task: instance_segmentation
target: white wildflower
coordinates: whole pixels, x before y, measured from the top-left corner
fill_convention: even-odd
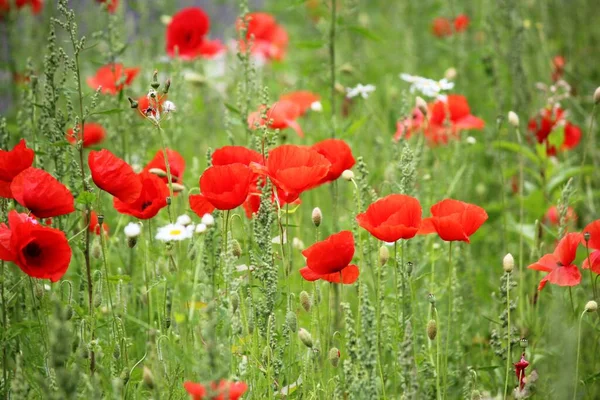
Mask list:
[[[454,83],[445,78],[438,81],[431,79],[403,73],[399,75],[401,79],[411,84],[410,89],[411,93],[419,92],[425,96],[432,98],[436,98],[445,97],[442,92],[454,89]]]
[[[208,227],[214,225],[215,221],[213,216],[212,215],[207,213],[206,215],[205,213],[201,219],[201,223]]]
[[[322,112],[323,111],[323,107],[321,102],[319,101],[314,101],[316,102],[311,103],[310,107],[312,111],[318,112]]]
[[[205,224],[201,223],[195,226],[195,232],[200,234],[205,232],[207,230],[207,226]]]
[[[138,237],[141,233],[141,228],[140,224],[132,222],[129,222],[124,228],[124,232],[125,236],[129,238],[133,238]]]
[[[360,96],[365,99],[369,98],[370,93],[374,92],[377,88],[375,86],[370,84],[364,85],[363,85],[359,83],[356,87],[352,88],[346,88],[347,96],[349,98],[353,98],[359,96]]]
[[[176,107],[174,103],[170,101],[165,101],[163,105],[163,109],[164,113],[169,113],[174,112],[176,111]]]
[[[159,240],[167,242],[172,241],[179,241],[187,239],[191,237],[191,233],[187,230],[185,226],[178,224],[169,224],[165,226],[160,228],[159,228],[155,237],[158,241]]]
[[[177,224],[186,226],[191,224],[192,222],[191,218],[186,214],[184,214],[177,217],[176,222]]]

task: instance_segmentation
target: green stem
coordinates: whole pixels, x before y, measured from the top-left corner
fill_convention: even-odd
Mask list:
[[[337,0],[333,0],[331,3],[331,16],[329,36],[329,47],[330,69],[330,91],[331,113],[331,138],[335,138],[336,134],[336,107],[335,100],[336,92],[335,88],[336,78],[336,68],[335,47],[336,25],[337,15],[336,17]]]
[[[510,272],[507,272],[506,279],[506,284],[507,318],[507,352],[506,371],[505,382],[504,395],[504,399],[507,398],[511,359],[511,331],[510,308]]]
[[[578,328],[577,354],[576,359],[576,365],[574,383],[573,396],[573,400],[576,400],[578,383],[578,371],[579,367],[580,355],[581,329],[583,316],[585,315],[586,311],[583,311],[579,319]]]
[[[174,197],[173,191],[172,180],[172,176],[171,172],[170,165],[167,153],[166,141],[164,136],[164,132],[161,127],[159,123],[155,123],[160,136],[162,145],[163,154],[166,170],[168,182],[169,192],[169,198],[167,202],[167,206],[169,219],[170,223],[173,223],[173,219],[171,211],[171,203]]]
[[[453,298],[452,273],[452,242],[449,242],[448,273],[448,321],[447,328],[445,349],[444,356],[444,377],[443,381],[444,391],[444,398],[446,398],[448,389],[447,385],[448,377],[448,368],[449,350],[449,346],[451,339],[451,334],[453,307]]]

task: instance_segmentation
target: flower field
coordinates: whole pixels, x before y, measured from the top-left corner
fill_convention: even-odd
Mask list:
[[[600,73],[596,65],[600,39],[593,0],[364,1],[358,0],[0,0],[0,394],[2,399],[600,399],[600,242],[598,121],[600,102]]]

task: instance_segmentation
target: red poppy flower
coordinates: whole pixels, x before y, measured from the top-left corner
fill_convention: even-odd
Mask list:
[[[465,14],[459,14],[454,20],[454,28],[455,32],[462,32],[466,30],[470,22],[470,21],[469,17]]]
[[[87,123],[84,125],[83,140],[83,147],[89,147],[101,143],[105,138],[106,134],[104,128],[100,124],[94,123]],[[78,137],[75,137],[74,129],[70,128],[67,132],[66,139],[72,144],[76,144],[81,138],[81,130],[78,134]]]
[[[561,286],[574,286],[580,283],[581,279],[581,274],[577,266],[573,264],[576,256],[577,249],[582,239],[581,233],[567,233],[559,242],[553,253],[546,254],[535,263],[528,266],[529,269],[547,272],[549,273],[539,282],[538,290],[542,290],[548,282]]]
[[[580,128],[565,119],[565,111],[558,107],[546,108],[540,111],[540,113],[529,121],[528,129],[535,135],[538,143],[546,145],[546,153],[551,156],[556,155],[557,151],[569,150],[575,148],[580,142],[582,135]],[[551,143],[550,136],[553,132],[556,132],[559,127],[563,127],[564,134],[564,138],[561,144],[557,150],[555,145]]]
[[[96,0],[97,3],[108,3],[108,5],[107,7],[109,12],[113,13],[116,12],[119,2],[118,0]]]
[[[0,259],[15,263],[23,272],[32,277],[42,279],[49,279],[53,282],[58,281],[66,272],[69,266],[72,253],[65,234],[60,230],[40,225],[36,220],[11,209],[8,216],[8,227],[4,224],[0,224]]]
[[[435,36],[440,37],[444,37],[452,35],[453,31],[452,29],[452,25],[451,21],[447,18],[443,17],[438,17],[433,20],[432,25],[432,31]]]
[[[91,211],[89,219],[89,223],[88,230],[93,233],[97,235],[100,235],[100,227],[97,213],[95,211]],[[109,229],[106,223],[102,223],[102,227],[103,230],[106,236],[109,232]]]
[[[333,181],[340,177],[343,171],[351,168],[356,163],[351,150],[347,143],[339,139],[327,139],[310,146],[316,151],[327,159],[331,164],[330,170],[322,182],[328,182]]]
[[[589,240],[586,244],[584,237],[582,235],[582,243],[592,249],[600,250],[600,219],[592,222],[585,227],[582,232],[585,236],[586,232],[589,236]]]
[[[307,111],[311,108],[312,104],[317,102],[320,100],[320,96],[309,91],[295,91],[280,96],[279,101],[288,101],[296,104],[299,108],[300,116],[304,115]]]
[[[0,15],[10,12],[10,7],[12,4],[16,5],[17,9],[20,9],[26,6],[30,6],[33,14],[38,14],[42,10],[43,6],[43,0],[17,0],[14,3],[13,0],[0,0]]]
[[[169,167],[172,178],[172,182],[181,182],[186,166],[185,159],[177,151],[167,148],[166,150],[169,163]],[[157,151],[153,159],[144,167],[143,171],[148,172],[152,169],[160,169],[166,173],[167,170],[165,162],[163,149]],[[166,176],[161,179],[168,184],[168,178]]]
[[[285,55],[289,40],[288,35],[284,28],[278,24],[273,16],[269,14],[260,12],[246,14],[247,29],[246,36],[246,41],[252,41],[251,53],[265,60],[274,60],[281,61]],[[240,39],[239,46],[241,52],[245,52],[246,43]],[[239,33],[244,25],[242,21],[238,20],[236,24]]]
[[[552,63],[553,64],[552,79],[555,83],[556,82],[561,79],[564,73],[564,69],[566,64],[565,58],[559,55],[558,55],[553,58]]]
[[[478,206],[460,201],[451,199],[445,199],[433,205],[430,210],[433,217],[423,219],[418,234],[424,234],[437,233],[443,241],[461,241],[470,242],[469,237],[476,232],[483,223],[487,220],[488,216],[484,209]]]
[[[140,68],[125,68],[120,62],[103,66],[98,69],[95,76],[88,77],[87,82],[88,86],[94,90],[97,90],[100,86],[102,93],[117,95],[125,86],[129,86],[140,71]]]
[[[206,214],[212,213],[216,209],[207,199],[203,194],[198,194],[196,195],[189,195],[189,201],[190,207],[193,212],[200,217],[202,217]]]
[[[166,50],[168,55],[172,57],[177,56],[186,60],[190,60],[199,57],[210,58],[223,51],[224,47],[219,40],[211,41],[206,39],[210,26],[210,20],[207,14],[199,7],[189,7],[181,10],[173,16],[166,30]]]
[[[549,223],[549,224],[557,226],[560,222],[558,210],[556,206],[551,206],[547,211],[543,219]],[[576,221],[578,217],[573,208],[568,206],[566,214],[566,221],[567,223]]]
[[[227,165],[236,163],[240,163],[249,166],[253,162],[261,164],[263,161],[263,156],[259,153],[251,149],[249,149],[243,146],[224,146],[214,151],[212,158],[212,165],[218,166],[219,165]]]
[[[398,194],[391,194],[371,204],[364,213],[358,214],[356,218],[359,225],[378,239],[387,242],[395,242],[401,239],[410,239],[416,235],[421,224],[422,209],[418,200],[409,196]]]
[[[302,192],[309,190],[319,185],[328,174],[331,164],[326,158],[311,148],[292,145],[281,145],[269,152],[269,156],[265,166],[254,163],[250,166],[257,172],[268,176],[278,190],[278,197],[287,203],[290,203],[297,199]]]
[[[355,282],[359,275],[359,270],[357,266],[351,264],[355,249],[352,232],[348,231],[342,231],[327,238],[328,239],[315,243],[301,253],[306,257],[307,266],[301,269],[300,272],[304,279],[311,281],[322,279],[330,282],[337,283],[351,284]]]
[[[24,170],[15,177],[12,182],[10,188],[15,199],[19,204],[28,209],[38,218],[48,218],[68,214],[75,211],[74,204],[74,198],[68,188],[47,172],[36,168],[31,167]]]
[[[248,166],[237,163],[220,166],[213,166],[206,169],[200,178],[200,188],[203,196],[216,208],[220,210],[230,210],[242,205],[248,196],[254,173]]]
[[[237,400],[247,391],[248,387],[246,383],[242,382],[233,382],[222,380],[217,384],[216,382],[210,382],[210,392],[201,384],[188,381],[184,383],[184,387],[190,396],[192,400]]]
[[[17,145],[11,151],[0,150],[0,197],[7,198],[14,198],[10,188],[11,183],[15,176],[32,165],[34,158],[34,151],[26,146],[25,140],[21,139]]]
[[[256,129],[256,125],[263,126],[267,123],[269,128],[282,130],[288,128],[293,129],[300,137],[304,137],[304,134],[300,126],[296,120],[302,113],[300,107],[295,103],[287,100],[283,100],[273,104],[270,108],[266,108],[263,104],[258,111],[251,113],[248,117],[248,124],[251,129]],[[261,115],[266,109],[266,119],[262,119]]]
[[[600,274],[600,250],[596,250],[589,254],[589,259],[586,257],[582,266],[583,269],[591,269],[591,271],[597,274]]]
[[[523,353],[519,362],[515,363],[514,364],[516,375],[519,381],[519,387],[521,391],[524,388],[525,384],[525,375],[526,377],[525,369],[529,366],[529,362],[525,359],[525,353]]]
[[[117,157],[108,150],[104,149],[100,151],[91,151],[88,157],[88,162],[94,183],[101,189],[120,199],[121,201],[126,203],[135,201],[139,198],[142,191],[142,183],[138,175],[133,171],[132,167],[123,160]]]
[[[116,210],[120,213],[129,215],[141,219],[150,219],[157,215],[160,210],[167,206],[167,198],[169,195],[169,189],[160,178],[152,174],[142,172],[138,176],[139,182],[141,182],[141,191],[137,199],[131,202],[126,202],[117,197],[114,197],[113,204]]]

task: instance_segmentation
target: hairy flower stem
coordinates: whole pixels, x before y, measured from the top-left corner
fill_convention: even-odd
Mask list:
[[[580,357],[580,351],[581,333],[582,321],[584,316],[587,311],[585,309],[580,316],[578,326],[578,336],[577,345],[576,366],[574,378],[573,399],[574,400],[576,400],[577,396],[578,378],[578,373]]]
[[[228,228],[230,209],[222,213],[223,217],[223,223],[222,250],[220,260],[220,272],[223,277],[225,277],[226,259],[228,252]],[[225,278],[224,280],[225,286],[225,295],[227,295],[228,289],[228,284]],[[215,277],[213,275],[213,297],[215,300],[215,285],[214,281]]]
[[[335,47],[336,25],[337,14],[336,16],[337,1],[331,1],[331,17],[329,35],[329,47],[330,69],[330,91],[331,113],[331,138],[335,138],[336,134],[336,108],[335,99],[336,93],[335,89],[336,77],[336,68]]]
[[[156,123],[157,130],[161,139],[163,154],[166,170],[168,182],[169,192],[169,200],[167,203],[167,207],[169,219],[170,223],[173,223],[173,219],[171,209],[171,203],[174,197],[172,182],[173,181],[171,171],[170,165],[167,153],[167,148],[166,143],[165,136],[164,132],[159,123]]]
[[[146,292],[147,308],[148,316],[148,333],[147,331],[148,339],[150,336],[150,330],[153,326],[153,322],[152,301],[150,290],[150,286],[149,253],[149,239],[152,235],[151,225],[147,223],[147,233],[144,239],[144,279]]]
[[[395,266],[394,271],[395,283],[396,305],[396,315],[400,315],[401,300],[400,297],[399,283],[398,276],[400,268],[397,255],[397,242],[398,241],[394,242],[394,258]]]
[[[445,399],[447,396],[448,367],[449,351],[449,346],[451,339],[451,332],[453,312],[453,300],[454,292],[453,294],[452,275],[453,270],[452,259],[452,241],[449,242],[448,263],[448,317],[446,339],[445,349],[444,356],[444,376],[443,380],[444,392],[444,397]]]
[[[8,399],[8,390],[9,386],[8,377],[8,367],[7,352],[8,342],[6,336],[8,330],[7,317],[7,311],[5,293],[5,263],[3,259],[0,263],[0,298],[2,305],[2,324],[3,328],[2,339],[3,367],[3,380],[4,388],[3,395],[4,399]],[[4,206],[4,201],[2,203]]]
[[[506,370],[505,382],[504,395],[504,399],[508,398],[507,397],[508,391],[508,386],[510,370],[511,360],[511,331],[510,308],[510,281],[511,273],[507,271],[506,278],[506,293],[507,315],[507,347]]]
[[[189,311],[188,320],[191,323],[194,313],[196,306],[195,307],[196,298],[198,290],[196,288],[197,283],[199,278],[200,270],[202,264],[201,260],[202,260],[201,254],[203,253],[204,241],[202,235],[198,240],[196,244],[198,250],[198,254],[196,257],[195,264],[194,278],[192,286],[192,291],[191,306]],[[247,327],[247,321],[246,323],[246,329]]]
[[[518,267],[519,271],[519,294],[520,310],[525,310],[525,303],[524,305],[525,298],[524,291],[525,287],[524,280],[525,274],[523,270],[523,255],[524,237],[523,233],[524,215],[524,161],[522,153],[518,152],[519,166],[519,263]],[[522,139],[519,127],[515,129],[519,146],[522,146]]]

